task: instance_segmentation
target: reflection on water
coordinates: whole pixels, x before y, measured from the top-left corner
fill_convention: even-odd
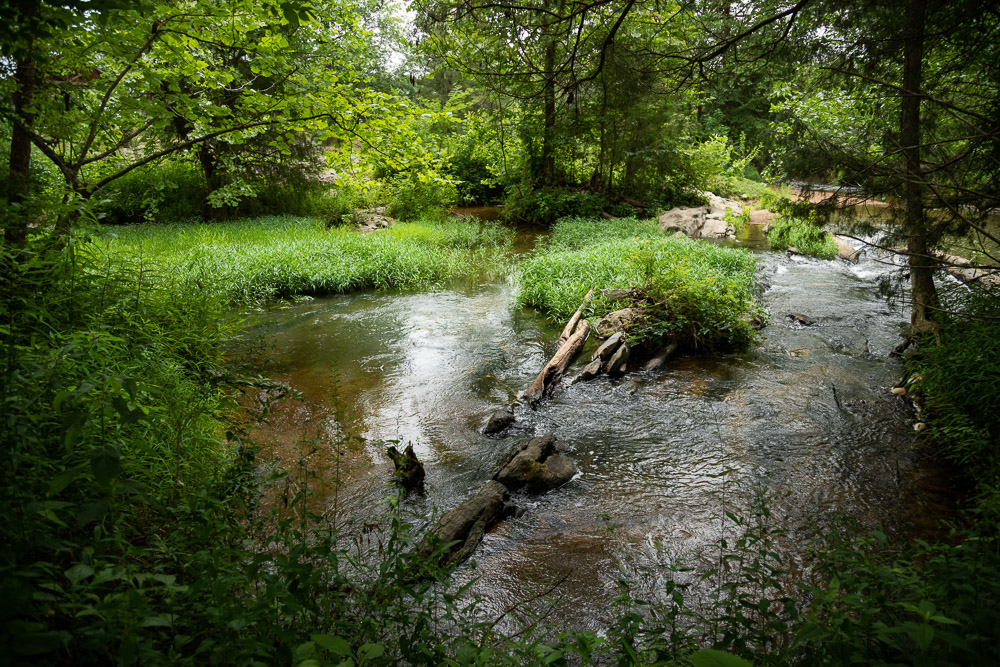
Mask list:
[[[577,627],[599,628],[608,621],[617,592],[618,562],[630,562],[631,572],[695,553],[720,537],[722,509],[745,505],[748,489],[762,483],[775,495],[771,505],[778,522],[790,530],[788,560],[795,568],[803,554],[795,552],[814,516],[843,511],[905,530],[907,516],[928,514],[933,499],[913,492],[919,468],[905,403],[887,392],[903,371],[886,356],[896,343],[907,316],[889,309],[874,284],[882,268],[874,262],[855,265],[762,253],[764,298],[772,318],[758,347],[715,359],[678,358],[662,371],[568,386],[536,412],[518,407],[518,424],[507,439],[490,439],[477,432],[489,411],[510,402],[551,355],[560,328],[531,312],[512,311],[510,285],[480,285],[418,293],[366,294],[308,301],[262,314],[254,330],[274,338],[275,348],[261,372],[288,382],[319,406],[280,416],[267,434],[279,456],[329,416],[331,386],[337,384],[337,414],[346,429],[364,436],[371,443],[356,452],[340,498],[347,510],[362,515],[380,508],[391,466],[378,441],[410,441],[427,469],[427,505],[451,509],[490,478],[513,445],[530,436],[553,432],[567,445],[581,472],[569,485],[542,497],[519,499],[526,512],[491,533],[458,578],[478,577],[471,590],[484,598],[484,611],[497,616],[512,603],[558,586],[547,599],[559,600],[553,620]],[[817,322],[807,328],[787,318],[788,312],[803,313]]]

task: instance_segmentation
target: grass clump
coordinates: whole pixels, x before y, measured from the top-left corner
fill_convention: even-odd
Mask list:
[[[656,346],[673,341],[692,349],[714,349],[743,345],[753,340],[757,332],[751,321],[764,314],[753,289],[756,260],[749,252],[663,234],[654,221],[565,219],[555,225],[550,241],[520,266],[518,304],[536,307],[561,320],[573,313],[589,289],[638,289],[643,296],[634,304],[639,312],[628,333],[634,343]],[[590,316],[600,317],[623,305],[598,295],[591,304]]]
[[[187,287],[219,295],[228,304],[248,304],[298,295],[326,295],[367,288],[385,289],[433,284],[468,275],[492,275],[502,272],[513,234],[497,223],[462,220],[406,222],[368,235],[345,228],[326,229],[321,219],[289,217],[263,217],[229,223],[129,227],[117,230],[103,239],[109,253],[130,261],[147,263],[151,271],[178,277]]]
[[[772,250],[784,250],[791,247],[801,254],[808,255],[824,259],[834,259],[837,255],[837,247],[831,234],[815,223],[812,218],[808,219],[782,216],[771,224],[767,233],[769,244]]]

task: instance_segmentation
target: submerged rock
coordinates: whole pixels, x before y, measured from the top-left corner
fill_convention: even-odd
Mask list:
[[[498,434],[505,430],[514,423],[515,419],[512,407],[498,410],[492,413],[488,418],[482,429],[482,433],[486,435],[493,435]]]
[[[577,377],[573,381],[574,383],[593,379],[600,373],[603,361],[598,358],[587,364]]]
[[[567,483],[578,471],[572,460],[562,454],[562,448],[553,434],[531,439],[518,447],[494,478],[510,490],[517,490],[523,488],[530,493],[542,493]]]
[[[807,316],[799,313],[788,313],[787,317],[797,323],[807,327],[812,325],[817,322],[813,319]]]
[[[677,343],[670,343],[659,351],[659,352],[647,361],[642,367],[644,371],[649,371],[656,370],[663,366],[671,355],[677,350]]]

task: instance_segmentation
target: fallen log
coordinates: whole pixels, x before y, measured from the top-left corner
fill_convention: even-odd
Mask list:
[[[535,379],[522,394],[520,399],[528,403],[530,407],[535,408],[538,402],[545,396],[551,393],[564,374],[567,367],[579,353],[582,349],[589,335],[589,323],[582,317],[582,313],[593,293],[592,289],[565,328],[559,340],[556,353],[544,367]]]
[[[563,330],[557,342],[557,349],[561,347],[568,340],[581,317],[584,310],[592,299],[594,292],[592,288],[585,296],[582,302]]]

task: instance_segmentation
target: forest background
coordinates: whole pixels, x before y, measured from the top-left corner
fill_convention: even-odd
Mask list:
[[[995,269],[1000,165],[1000,15],[991,3],[931,1],[670,2],[625,0],[535,2],[415,1],[408,9],[380,2],[204,0],[3,0],[1,31],[3,188],[3,472],[3,653],[12,662],[433,662],[684,661],[960,664],[996,657],[1000,578],[996,541],[1000,355],[995,291],[942,289],[938,248],[957,249],[976,266]],[[305,509],[309,489],[259,477],[245,414],[232,406],[236,394],[284,389],[239,373],[221,353],[234,328],[233,307],[267,298],[420,282],[401,268],[387,284],[366,276],[309,286],[245,266],[246,290],[235,296],[155,270],[156,257],[115,253],[99,241],[121,225],[234,224],[267,243],[296,226],[244,222],[249,216],[306,215],[338,235],[367,209],[445,229],[450,207],[501,204],[508,222],[548,225],[563,217],[632,217],[699,201],[705,191],[767,202],[809,228],[821,228],[838,197],[812,209],[774,195],[773,185],[790,179],[834,183],[888,205],[893,215],[878,243],[905,257],[896,294],[910,305],[910,342],[931,430],[927,445],[953,470],[966,507],[950,535],[933,544],[889,544],[880,532],[824,547],[822,577],[802,595],[785,596],[763,534],[743,543],[746,579],[719,596],[715,617],[685,615],[680,590],[674,606],[646,608],[624,595],[621,615],[606,635],[502,638],[479,624],[437,571],[413,584],[410,518],[394,514],[379,558],[358,558],[336,525],[323,525]],[[481,254],[458,269],[493,261],[497,231],[481,230],[457,243]]]

